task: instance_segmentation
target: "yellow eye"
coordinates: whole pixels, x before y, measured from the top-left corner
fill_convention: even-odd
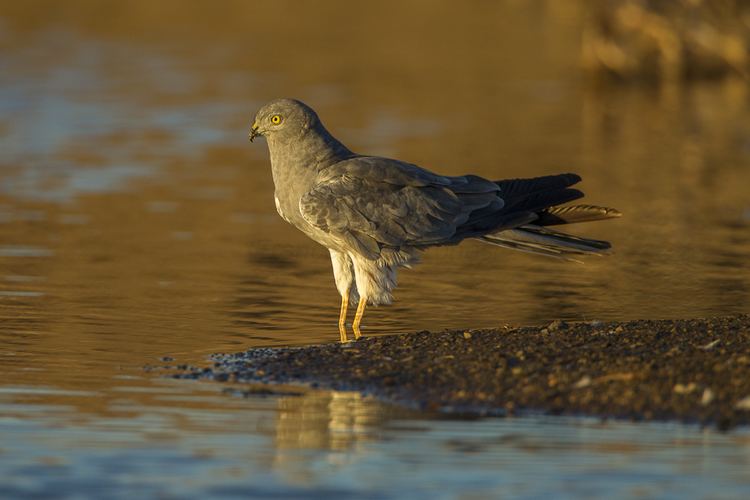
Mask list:
[[[279,114],[272,116],[271,121],[274,125],[277,125],[281,123],[282,122],[282,118]]]

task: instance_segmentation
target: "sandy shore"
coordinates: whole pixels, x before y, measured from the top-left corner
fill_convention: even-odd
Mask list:
[[[467,415],[507,415],[534,412],[643,420],[675,420],[727,428],[750,423],[750,314],[712,319],[574,323],[554,322],[546,326],[414,333],[366,338],[350,344],[330,344],[296,348],[254,349],[243,353],[214,355],[215,364],[209,368],[183,367],[177,378],[208,378],[222,381],[300,384],[329,389],[357,391],[409,407]]]

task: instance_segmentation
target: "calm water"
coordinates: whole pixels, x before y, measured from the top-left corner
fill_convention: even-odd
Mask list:
[[[547,495],[590,496],[748,496],[750,444],[746,432],[727,436],[681,426],[612,424],[554,419],[451,421],[400,411],[350,394],[322,393],[246,399],[224,393],[217,386],[166,381],[143,372],[141,367],[169,355],[179,362],[202,363],[209,353],[272,345],[297,345],[335,341],[338,304],[327,253],[277,217],[265,144],[247,144],[247,130],[256,109],[271,97],[296,96],[315,106],[330,129],[355,150],[407,159],[447,174],[472,172],[494,178],[538,175],[571,170],[582,174],[588,202],[616,206],[626,214],[622,219],[580,228],[581,233],[613,241],[616,255],[574,266],[472,243],[428,252],[420,268],[402,273],[395,306],[369,310],[362,330],[373,335],[423,329],[540,323],[558,318],[573,320],[687,317],[750,311],[750,107],[746,82],[731,80],[680,88],[593,88],[577,71],[582,13],[574,2],[476,3],[469,13],[450,3],[372,5],[356,26],[342,3],[311,4],[219,2],[220,9],[167,1],[113,6],[105,18],[96,2],[0,5],[0,478],[0,497],[58,494],[183,497],[366,494],[383,498],[417,491],[423,496]],[[403,37],[372,37],[385,24]]]

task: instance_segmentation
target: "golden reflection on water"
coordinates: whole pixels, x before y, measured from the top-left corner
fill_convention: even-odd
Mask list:
[[[52,387],[73,393],[8,393],[15,405],[68,405],[82,414],[137,414],[156,402],[144,392],[153,382],[141,376],[141,366],[168,354],[181,362],[202,362],[210,352],[240,350],[259,345],[285,345],[336,341],[337,298],[327,253],[276,216],[266,146],[246,143],[248,123],[259,105],[275,96],[298,96],[316,108],[329,128],[356,151],[400,157],[447,174],[475,173],[494,178],[540,175],[569,170],[582,174],[588,202],[620,208],[623,219],[580,228],[581,233],[613,241],[616,254],[579,265],[551,261],[471,243],[428,252],[420,268],[402,273],[395,306],[369,311],[364,334],[549,321],[697,316],[747,312],[750,304],[750,112],[746,82],[736,79],[684,86],[596,87],[581,79],[578,57],[583,10],[579,2],[475,2],[469,8],[450,2],[384,2],[362,5],[355,22],[347,2],[193,2],[4,2],[0,7],[0,141],[0,373],[8,387]],[[316,399],[282,398],[273,432],[278,450],[300,446],[340,450],[355,447],[359,428],[376,419],[356,396],[336,393]]]

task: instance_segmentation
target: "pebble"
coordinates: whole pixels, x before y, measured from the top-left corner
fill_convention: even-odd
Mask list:
[[[564,321],[560,320],[554,320],[547,326],[547,330],[550,332],[555,332],[560,330],[564,330],[568,328],[568,324]]]
[[[720,339],[717,339],[707,344],[700,347],[701,349],[706,350],[710,350],[720,344]]]
[[[673,391],[678,394],[688,394],[694,391],[697,387],[695,383],[692,382],[687,384],[678,383],[673,387]]]
[[[574,388],[579,389],[585,388],[591,385],[592,381],[591,377],[587,375],[585,375],[579,379],[573,386]]]

